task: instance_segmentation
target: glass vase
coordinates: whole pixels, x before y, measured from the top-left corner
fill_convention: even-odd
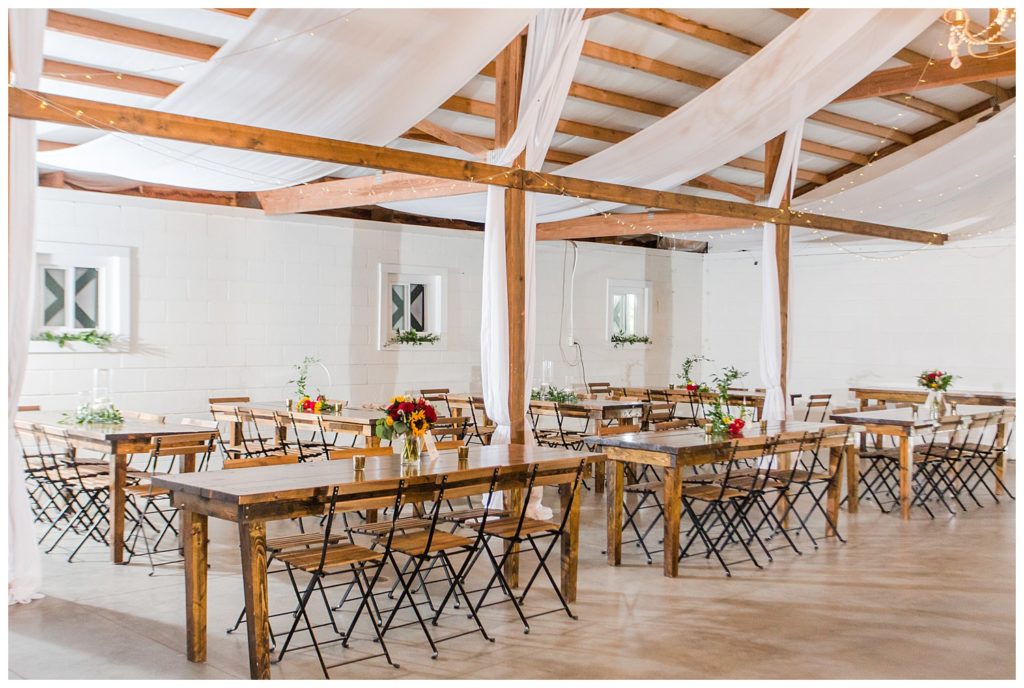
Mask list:
[[[420,454],[421,448],[419,439],[413,435],[409,434],[404,436],[402,455],[402,466],[418,465],[420,460]]]
[[[938,419],[945,415],[945,405],[943,391],[931,390],[928,394],[925,404],[926,408],[931,419]]]

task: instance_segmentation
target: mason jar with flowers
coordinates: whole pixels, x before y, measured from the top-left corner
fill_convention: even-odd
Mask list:
[[[402,465],[418,464],[423,441],[437,419],[436,411],[425,399],[402,395],[392,398],[385,410],[386,415],[375,422],[375,435],[382,439],[391,441],[397,438],[402,441]]]
[[[928,395],[925,402],[925,406],[932,418],[938,418],[944,415],[946,411],[944,397],[944,393],[950,388],[955,376],[945,371],[936,370],[926,370],[919,374],[917,381],[918,385],[928,390]]]

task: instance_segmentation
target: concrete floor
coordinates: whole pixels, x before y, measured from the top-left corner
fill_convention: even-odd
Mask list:
[[[483,620],[495,643],[471,635],[440,645],[440,658],[432,660],[417,628],[397,629],[388,635],[389,647],[402,668],[394,670],[378,658],[333,670],[332,678],[654,678],[873,679],[877,678],[1008,679],[1015,677],[1014,502],[986,506],[951,519],[928,520],[921,512],[909,524],[866,505],[852,520],[844,511],[846,546],[830,540],[817,552],[807,547],[803,556],[781,551],[765,570],[741,563],[727,579],[715,563],[686,560],[679,580],[663,578],[659,562],[649,567],[632,546],[625,546],[624,566],[612,569],[604,564],[604,499],[584,492],[579,599],[574,606],[579,622],[558,613],[532,620],[532,633],[526,636],[508,604],[484,609]],[[9,671],[12,678],[240,678],[248,677],[245,633],[225,634],[242,604],[235,547],[212,543],[209,594],[209,660],[202,666],[184,658],[184,588],[180,565],[160,566],[153,578],[142,561],[119,567],[106,562],[106,550],[95,546],[70,565],[58,554],[44,555],[44,600],[9,608]],[[290,654],[272,670],[275,678],[321,678],[319,667],[310,649]],[[286,576],[271,576],[271,609],[282,610],[294,598]],[[336,643],[324,650],[329,663],[353,658],[373,643],[355,642],[347,652]],[[527,606],[545,610],[556,600],[542,590]],[[466,629],[466,619],[455,615],[441,626]],[[230,543],[229,531],[218,530],[213,538]]]

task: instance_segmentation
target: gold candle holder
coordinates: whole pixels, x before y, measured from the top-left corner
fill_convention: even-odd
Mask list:
[[[287,402],[287,407],[289,411],[293,411],[293,406],[294,400],[292,399],[288,399]]]
[[[457,450],[459,460],[464,460],[468,459],[469,455],[469,447],[465,446],[460,446]]]
[[[355,471],[363,471],[365,468],[365,463],[366,459],[365,455],[356,455],[353,457],[354,467]]]
[[[766,433],[768,425],[767,420],[762,419],[761,421],[760,419],[760,429],[762,433]]]
[[[712,425],[709,423],[705,423],[704,426],[704,430],[706,435],[710,436],[712,433]]]

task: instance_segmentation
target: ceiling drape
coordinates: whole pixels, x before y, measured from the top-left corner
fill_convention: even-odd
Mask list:
[[[387,145],[431,113],[475,75],[527,24],[536,9],[302,9],[258,9],[248,21],[248,30],[222,47],[198,77],[181,85],[156,108],[160,111],[376,145]],[[341,167],[329,163],[120,134],[110,134],[78,146],[39,154],[40,163],[81,173],[100,173],[142,182],[225,191],[257,191],[294,185],[336,173]]]
[[[25,374],[32,321],[33,288],[35,264],[34,231],[37,179],[36,160],[36,126],[34,121],[10,119],[9,129],[8,328],[8,357],[9,370],[8,393],[8,572],[9,604],[27,603],[42,596],[38,592],[41,582],[41,561],[35,538],[34,521],[25,484],[24,464],[13,427]],[[37,89],[43,65],[43,37],[47,11],[43,9],[10,9],[9,13],[10,49],[13,83],[22,88]]]

